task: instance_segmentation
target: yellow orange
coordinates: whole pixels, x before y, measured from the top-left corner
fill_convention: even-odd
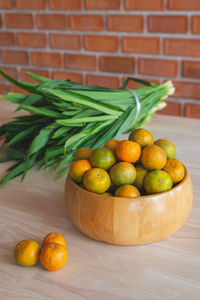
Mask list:
[[[172,179],[173,183],[176,184],[181,181],[184,177],[185,173],[185,169],[182,163],[176,159],[168,159],[166,164],[163,170],[169,174]]]
[[[142,128],[138,128],[130,133],[129,138],[130,141],[133,141],[137,143],[142,147],[140,148],[144,148],[145,146],[152,145],[154,141],[154,139],[151,133],[148,131]]]
[[[146,146],[142,151],[141,158],[141,162],[143,167],[148,170],[157,170],[161,169],[165,166],[167,159],[165,152],[158,146],[156,145],[152,145],[150,146]]]
[[[38,243],[32,240],[23,240],[17,244],[15,248],[15,258],[18,264],[25,266],[30,266],[34,265],[38,262],[40,253],[40,247]]]
[[[104,169],[97,168],[93,168],[86,172],[86,173],[83,180],[84,185],[86,189],[92,192],[98,193],[101,194],[106,192],[109,188],[111,184],[110,176],[109,175]]]
[[[42,249],[40,255],[40,261],[42,265],[46,270],[51,271],[56,271],[62,268],[66,263],[68,258],[68,254],[66,249],[62,246],[56,243],[52,243],[50,244],[46,244]]]
[[[120,141],[116,148],[116,152],[115,150],[118,159],[125,162],[129,162],[133,163],[137,161],[140,157],[141,152],[141,148],[139,144],[131,141],[125,140],[121,140],[123,141]]]
[[[70,175],[72,179],[78,183],[82,183],[83,179],[83,177],[86,171],[88,171],[92,167],[89,161],[87,160],[78,160],[74,162],[73,162],[70,167],[69,171],[69,175]]]
[[[119,186],[115,192],[115,196],[120,197],[136,197],[140,196],[140,192],[139,191],[135,186],[129,185],[121,185],[123,186]]]

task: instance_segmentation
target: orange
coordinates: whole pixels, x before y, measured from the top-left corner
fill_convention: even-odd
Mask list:
[[[104,144],[104,147],[109,148],[111,150],[115,151],[116,148],[119,143],[119,141],[115,139],[112,139],[108,141]]]
[[[119,187],[118,187],[116,191],[115,192],[115,196],[120,197],[136,197],[140,196],[140,194],[139,190],[135,187],[131,185],[123,185]]]
[[[108,196],[112,196],[113,195],[109,192],[106,192],[100,195]]]
[[[148,170],[157,170],[162,169],[165,165],[167,160],[165,152],[158,146],[156,145],[152,145],[150,146],[146,146],[142,151],[141,158],[141,162],[144,168]]]
[[[135,186],[141,191],[143,191],[144,187],[144,184],[143,183],[145,175],[149,172],[140,165],[139,165],[135,167],[136,171],[136,178],[134,182],[134,186]]]
[[[92,149],[88,148],[80,148],[75,152],[74,157],[75,162],[77,160],[89,160],[92,153]]]
[[[15,250],[15,258],[18,264],[25,266],[30,266],[34,265],[38,262],[40,253],[40,247],[38,243],[32,240],[23,240],[16,245]]]
[[[51,243],[55,243],[59,244],[65,248],[66,246],[66,242],[63,235],[59,233],[53,232],[51,233],[50,233],[44,237],[42,244],[42,248],[43,247],[47,244]]]
[[[116,163],[116,158],[113,151],[107,148],[98,148],[93,151],[93,152],[90,159],[91,161],[92,166],[94,167],[103,169],[108,170]]]
[[[73,162],[70,167],[69,171],[69,175],[70,175],[72,179],[78,183],[82,183],[83,177],[86,171],[88,171],[92,167],[89,161],[87,160],[78,160],[74,162]]]
[[[152,194],[164,192],[172,188],[173,184],[172,180],[168,173],[162,170],[156,170],[149,172],[144,178],[144,187],[147,194]]]
[[[127,162],[119,162],[112,167],[110,171],[110,175],[112,182],[114,185],[118,186],[126,184],[132,184],[134,181],[136,177],[136,172],[135,168],[131,163]]]
[[[139,159],[141,152],[141,148],[139,144],[131,141],[126,140],[121,140],[116,148],[116,154],[119,160],[127,162],[131,162],[131,163],[135,162]]]
[[[172,179],[173,183],[175,184],[179,182],[183,179],[185,175],[185,171],[184,167],[182,163],[176,159],[168,159],[166,164],[164,168],[164,171],[168,173]]]
[[[142,148],[146,146],[154,144],[153,143],[154,139],[151,133],[148,131],[142,128],[139,128],[135,130],[130,133],[129,138],[130,141],[133,141],[139,144],[141,147]]]
[[[170,141],[162,139],[159,139],[155,141],[154,144],[160,147],[165,153],[168,159],[169,158],[174,158],[176,154],[176,149],[175,147]]]
[[[66,263],[68,258],[68,254],[66,249],[62,246],[56,243],[52,243],[50,244],[46,244],[42,249],[40,255],[40,261],[44,268],[48,270],[49,271],[55,271],[61,269]]]
[[[86,173],[83,180],[85,188],[90,191],[93,192],[102,194],[108,190],[111,184],[110,176],[109,175],[104,169],[97,168],[93,168],[86,172]]]

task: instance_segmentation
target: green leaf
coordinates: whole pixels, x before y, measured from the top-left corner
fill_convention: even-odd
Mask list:
[[[14,93],[8,93],[4,95],[3,94],[3,98],[14,104],[19,104],[23,103],[23,102],[27,97],[28,96],[24,94]]]
[[[50,81],[50,79],[42,76],[37,75],[29,71],[27,71],[26,74],[27,74],[31,77],[41,82],[46,82]]]
[[[126,90],[126,87],[129,81],[131,80],[136,82],[139,83],[143,84],[150,87],[156,87],[157,85],[151,82],[146,81],[146,80],[134,78],[132,77],[128,77],[123,83],[120,89],[124,90],[125,88]]]
[[[100,122],[109,120],[113,120],[119,118],[116,116],[99,116],[95,117],[80,118],[76,118],[67,120],[57,120],[56,122],[61,125],[70,125],[76,123],[85,123],[96,122]]]
[[[20,132],[13,137],[9,142],[7,146],[10,147],[10,146],[16,144],[14,143],[18,143],[18,142],[23,140],[28,136],[34,132],[38,127],[38,125],[34,125],[30,127],[29,127],[26,129]]]
[[[30,149],[30,155],[32,155],[34,154],[44,147],[48,141],[51,136],[51,135],[53,131],[53,129],[49,129],[45,128],[41,130],[40,130],[39,134],[34,138],[31,144]]]
[[[22,105],[21,106],[23,109],[36,114],[50,117],[57,118],[61,118],[62,116],[61,114],[51,110],[41,107],[34,107]]]
[[[65,91],[61,90],[55,90],[47,88],[45,88],[44,91],[48,92],[66,101],[76,103],[86,107],[91,108],[104,112],[104,113],[117,116],[121,115],[121,109],[117,108],[113,108],[113,106],[108,104],[102,103],[100,103],[94,99],[81,95],[77,94],[79,93]]]
[[[41,95],[38,95],[32,94],[27,97],[26,98],[23,102],[23,105],[30,106],[28,105],[32,105],[34,104],[43,98]],[[23,110],[22,105],[18,105],[20,106],[16,109],[16,112],[21,110],[22,108]]]

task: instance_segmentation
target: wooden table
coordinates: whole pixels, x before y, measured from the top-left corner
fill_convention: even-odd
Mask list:
[[[25,299],[44,300],[55,299],[80,300],[85,299],[94,300],[165,300],[169,299],[194,300],[200,299],[200,193],[199,189],[200,177],[200,121],[191,119],[168,117],[158,115],[145,127],[152,132],[155,138],[167,138],[177,146],[177,156],[187,167],[191,175],[194,187],[194,202],[191,214],[183,227],[172,236],[162,241],[153,244],[142,246],[114,246],[98,242],[83,235],[71,224],[66,215],[63,196],[64,178],[59,181],[55,181],[55,174],[52,170],[42,171],[30,170],[23,184],[19,184],[19,179],[15,179],[0,190],[0,273],[0,300],[20,300]],[[15,245],[22,239],[33,239],[41,243],[42,239],[48,232],[57,231],[63,234],[67,241],[67,248],[69,256],[67,265],[58,272],[47,272],[39,265],[32,267],[22,267],[16,264],[13,255]],[[0,122],[6,122],[12,115],[13,105],[9,105],[4,101],[0,99]],[[0,173],[2,176],[7,165],[0,165]]]

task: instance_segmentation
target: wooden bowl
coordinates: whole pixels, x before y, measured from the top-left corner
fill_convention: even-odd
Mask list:
[[[193,192],[192,183],[187,168],[183,179],[178,185],[166,192],[152,195],[129,198],[106,196],[90,192],[80,187],[68,176],[66,180],[65,189],[65,196],[68,215],[73,223],[80,231],[94,239],[111,244],[122,245],[138,245],[155,242],[163,239],[169,236],[178,230],[184,223],[188,217],[192,206]]]

